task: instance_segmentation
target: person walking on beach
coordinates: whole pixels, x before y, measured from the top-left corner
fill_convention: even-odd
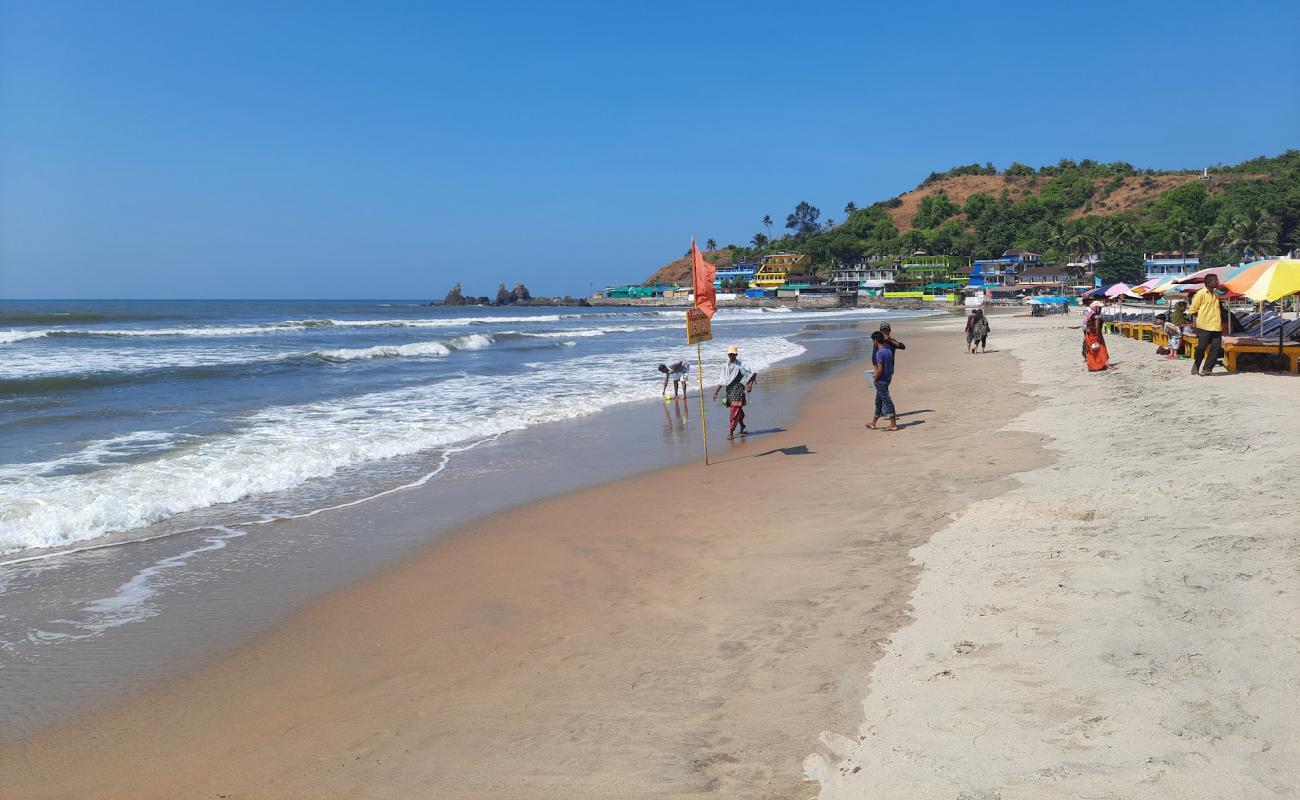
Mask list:
[[[670,379],[673,384],[673,399],[677,399],[679,388],[683,394],[687,394],[689,386],[687,382],[687,375],[690,366],[684,361],[677,361],[671,365],[659,364],[658,369],[664,376],[661,391],[667,401],[667,386]]]
[[[890,322],[883,322],[880,326],[879,330],[882,335],[883,339],[882,343],[877,343],[873,336],[873,355],[881,346],[885,346],[895,351],[907,348],[902,342],[897,340],[892,337],[892,330]]]
[[[891,425],[885,430],[898,431],[896,410],[890,395],[890,386],[894,369],[894,350],[886,344],[884,334],[878,331],[872,333],[872,340],[877,346],[873,355],[872,385],[876,392],[873,419],[866,427],[875,430],[881,417],[888,417]]]
[[[1205,277],[1204,287],[1194,295],[1189,311],[1194,319],[1194,326],[1197,342],[1190,374],[1205,376],[1210,375],[1221,354],[1222,348],[1222,337],[1226,312],[1219,300],[1217,293],[1219,282],[1218,276],[1212,273]]]
[[[713,399],[716,400],[720,391],[726,390],[725,401],[729,409],[729,429],[728,440],[733,440],[738,427],[741,436],[747,435],[744,408],[747,402],[747,393],[752,392],[757,375],[742,364],[738,356],[738,348],[734,345],[727,348],[727,362],[723,366],[719,382],[713,394]]]
[[[990,328],[986,317],[981,309],[975,308],[966,321],[967,345],[971,354],[975,354],[977,345],[981,352],[985,351],[987,338]]]
[[[1094,372],[1108,370],[1108,350],[1106,346],[1102,329],[1102,318],[1103,304],[1099,301],[1094,301],[1086,312],[1083,328],[1084,333],[1082,353],[1089,371]]]

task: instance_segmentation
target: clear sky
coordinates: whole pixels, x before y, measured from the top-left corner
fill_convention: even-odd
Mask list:
[[[1295,58],[1300,2],[915,3],[427,2],[0,2],[0,297],[153,298],[434,298],[459,279],[468,293],[491,294],[499,282],[525,282],[536,293],[585,293],[594,286],[642,279],[697,238],[744,243],[768,213],[781,224],[796,202],[808,200],[837,220],[849,199],[864,205],[913,187],[931,171],[971,162],[1051,164],[1063,157],[1128,161],[1140,167],[1185,168],[1275,154],[1300,144],[1300,59]]]

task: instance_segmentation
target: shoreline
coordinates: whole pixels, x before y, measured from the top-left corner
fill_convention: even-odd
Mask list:
[[[699,459],[698,408],[692,398],[686,413],[655,400],[621,404],[593,414],[525,429],[452,456],[455,464],[428,484],[316,514],[306,514],[222,531],[202,530],[143,541],[109,542],[91,549],[15,565],[8,577],[6,612],[11,629],[64,632],[74,637],[8,653],[6,668],[0,674],[0,743],[11,742],[194,670],[276,626],[289,613],[316,598],[356,582],[417,553],[453,529],[495,513],[575,490]],[[823,377],[843,368],[863,347],[855,323],[832,320],[810,325],[790,338],[805,351],[764,371],[759,424],[779,427],[793,417],[798,401]],[[87,634],[64,620],[88,605],[111,610],[105,629]],[[725,423],[725,408],[706,402],[712,426]]]
[[[293,613],[275,631],[187,676],[0,751],[0,763],[32,778],[25,796],[57,796],[57,780],[80,796],[169,796],[199,796],[210,790],[249,798],[311,790],[328,796],[361,786],[377,797],[436,784],[442,797],[598,796],[615,789],[626,796],[799,796],[806,792],[800,764],[820,731],[848,723],[866,686],[868,642],[886,637],[901,623],[914,574],[906,553],[974,498],[1002,491],[1002,468],[972,478],[960,474],[960,440],[1006,452],[1008,475],[1029,440],[992,434],[1009,407],[963,410],[961,432],[941,429],[936,419],[957,420],[960,399],[947,371],[956,367],[972,381],[1005,379],[1013,367],[1006,355],[961,362],[951,319],[907,321],[900,399],[919,412],[900,435],[862,431],[861,409],[870,397],[857,370],[844,369],[814,386],[788,429],[753,437],[713,468],[690,463],[567,494],[481,519],[398,564]],[[735,480],[755,527],[732,531],[727,511],[714,505]],[[125,774],[118,747],[166,753],[160,773],[138,763]],[[869,480],[889,457],[891,491]],[[666,517],[654,510],[660,497],[683,498]],[[866,499],[878,492],[896,501],[883,509]],[[57,767],[70,759],[83,766],[73,774]],[[367,757],[343,759],[364,741]],[[588,519],[605,523],[598,531],[573,523]],[[782,492],[761,491],[770,480],[785,486]],[[258,707],[257,720],[231,711]],[[109,742],[96,732],[129,731]],[[704,504],[689,517],[679,507]]]

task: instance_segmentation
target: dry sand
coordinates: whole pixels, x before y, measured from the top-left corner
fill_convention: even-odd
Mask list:
[[[905,342],[894,390],[906,428],[896,434],[863,429],[871,394],[858,365],[820,383],[787,431],[766,433],[720,453],[720,464],[674,468],[564,496],[484,519],[395,568],[317,602],[259,641],[183,679],[0,752],[0,790],[15,798],[492,798],[793,798],[813,795],[802,762],[823,729],[852,730],[881,641],[906,622],[906,604],[918,574],[908,554],[976,500],[997,496],[1016,485],[1005,476],[1050,462],[1037,433],[998,431],[1033,402],[1016,382],[1017,366],[1009,354],[964,355],[958,319],[946,318],[935,333],[917,334],[921,322],[895,323]],[[750,423],[763,428],[761,385]]]
[[[895,635],[874,670],[858,736],[825,736],[837,757],[810,756],[806,765],[826,800],[890,798],[1300,798],[1300,472],[1300,381],[1284,375],[1188,376],[1189,362],[1160,360],[1151,344],[1110,337],[1113,372],[1091,375],[1082,369],[1077,318],[995,320],[993,340],[1019,357],[1023,378],[1043,402],[1019,416],[1009,430],[1050,435],[1057,462],[1017,476],[1014,490],[978,502],[914,553],[924,570],[912,600],[914,621]]]

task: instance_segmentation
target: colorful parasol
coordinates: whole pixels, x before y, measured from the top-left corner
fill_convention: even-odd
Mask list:
[[[1295,293],[1300,293],[1300,259],[1281,258],[1249,264],[1223,283],[1230,290],[1239,292],[1256,302],[1270,302]]]

